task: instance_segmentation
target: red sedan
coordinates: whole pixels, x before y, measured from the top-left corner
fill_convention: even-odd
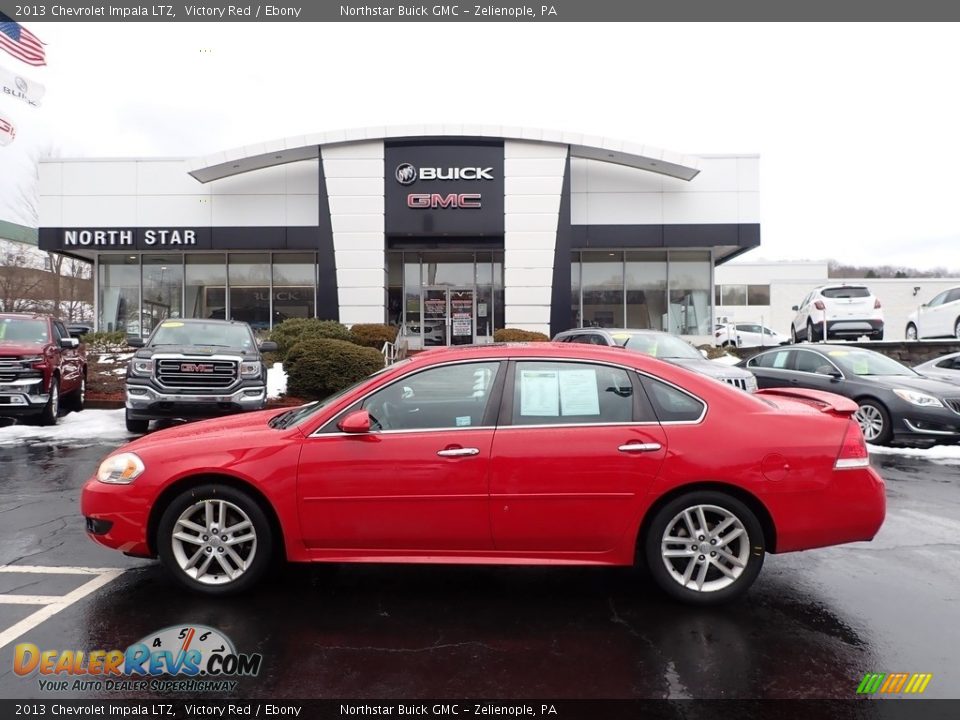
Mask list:
[[[773,389],[750,395],[708,377],[624,349],[582,345],[532,344],[429,351],[397,364],[321,402],[283,412],[272,410],[181,426],[140,438],[111,454],[84,487],[81,504],[91,539],[134,556],[158,557],[185,587],[215,595],[249,588],[274,561],[631,565],[642,562],[660,587],[675,598],[701,604],[721,602],[743,594],[757,577],[767,552],[788,552],[874,538],[885,516],[884,484],[870,464],[852,400],[813,390]]]

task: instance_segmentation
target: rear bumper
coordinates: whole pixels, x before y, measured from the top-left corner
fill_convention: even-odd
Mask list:
[[[766,500],[774,519],[777,534],[776,553],[810,549],[873,539],[882,525],[886,514],[885,482],[872,467],[854,469],[834,470],[831,479],[822,490],[769,496]]]
[[[840,320],[827,320],[827,330],[828,336],[841,337],[858,337],[862,335],[875,335],[883,332],[885,322],[881,319],[840,319]]]

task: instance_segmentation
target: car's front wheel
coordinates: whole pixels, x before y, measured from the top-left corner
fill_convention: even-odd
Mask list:
[[[204,484],[187,490],[173,500],[164,512],[159,523],[157,546],[159,556],[166,568],[180,584],[192,590],[211,595],[223,595],[243,591],[256,583],[268,568],[271,559],[273,543],[270,524],[260,504],[244,491],[222,484]]]
[[[648,528],[645,539],[645,556],[650,573],[661,589],[676,599],[693,604],[706,605],[718,604],[735,599],[748,590],[760,572],[764,560],[765,543],[762,529],[755,515],[743,502],[725,493],[713,491],[696,491],[675,498],[658,510]]]
[[[60,384],[59,379],[55,376],[50,379],[50,385],[47,402],[44,406],[39,416],[40,425],[49,426],[57,425],[60,411]]]
[[[908,341],[917,341],[918,337],[917,327],[913,323],[909,323],[906,328],[905,332],[905,336]]]
[[[863,399],[858,401],[858,409],[855,416],[867,443],[879,445],[887,444],[892,436],[892,425],[888,411],[880,402],[870,399]]]

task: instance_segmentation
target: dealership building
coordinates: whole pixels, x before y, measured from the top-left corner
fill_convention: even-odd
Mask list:
[[[176,317],[234,318],[264,330],[290,317],[316,317],[344,322],[398,324],[411,347],[490,342],[495,329],[510,327],[553,333],[576,326],[622,326],[662,329],[690,337],[709,336],[713,324],[715,267],[760,244],[758,156],[752,155],[685,155],[620,140],[528,128],[447,125],[359,129],[287,138],[194,159],[47,160],[40,165],[40,248],[91,260],[95,266],[95,316],[98,329],[146,333],[161,319]]]

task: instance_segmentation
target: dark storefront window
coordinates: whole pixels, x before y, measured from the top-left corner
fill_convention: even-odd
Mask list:
[[[184,316],[192,318],[217,319],[224,319],[226,315],[226,272],[225,255],[221,253],[185,254],[185,293]]]
[[[581,310],[580,306],[581,298],[581,275],[580,252],[573,252],[571,259],[571,316],[568,328],[582,327],[581,318]]]
[[[237,253],[230,253],[228,263],[228,273],[230,300],[229,305],[230,319],[249,323],[255,331],[267,330],[270,326],[270,286],[271,278],[269,254]]]
[[[583,300],[583,327],[622,327],[624,323],[624,277],[623,252],[581,252]]]
[[[99,257],[99,275],[98,279],[99,295],[99,328],[105,331],[123,331],[133,335],[139,335],[142,330],[141,323],[138,318],[140,310],[140,269],[139,256],[104,254]]]
[[[668,331],[683,335],[709,335],[712,326],[711,317],[711,259],[709,251],[672,251],[669,256],[670,300]]]
[[[395,251],[386,253],[387,267],[387,293],[388,297],[387,304],[387,323],[397,327],[401,325],[403,310],[403,253]]]
[[[627,252],[625,277],[626,291],[626,326],[631,328],[663,330],[666,312],[667,266],[667,252]]]
[[[315,316],[316,259],[314,253],[274,253],[272,269],[273,275],[273,324],[275,325],[289,318],[307,318]]]
[[[177,254],[160,255],[144,254],[142,258],[144,335],[150,331],[161,321],[168,318],[182,318],[183,276],[183,255]]]

